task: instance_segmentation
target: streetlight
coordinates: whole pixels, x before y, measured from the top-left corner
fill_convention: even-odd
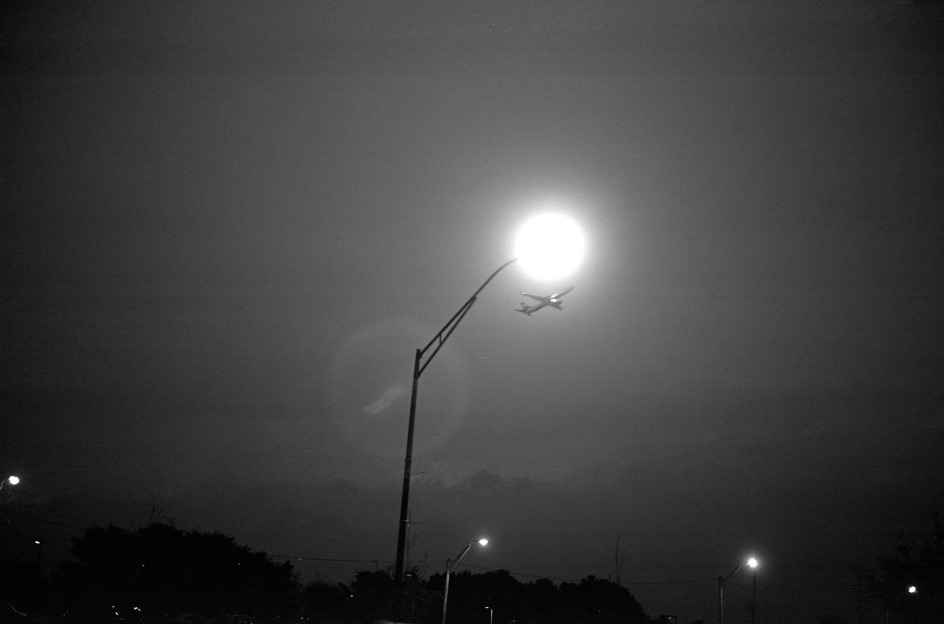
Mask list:
[[[43,551],[43,547],[44,543],[41,539],[34,539],[34,544],[38,546],[36,560],[35,565],[37,573],[39,572],[40,564]]]
[[[476,301],[478,296],[497,274],[511,264],[519,260],[526,271],[542,279],[564,275],[574,269],[582,258],[584,245],[582,233],[577,225],[570,219],[558,213],[544,213],[536,216],[527,221],[518,232],[515,243],[516,256],[498,267],[423,348],[416,350],[415,354],[400,510],[394,580],[397,587],[402,586],[405,547],[409,518],[409,497],[412,463],[412,453],[419,378]]]
[[[573,271],[582,259],[584,251],[584,240],[579,227],[573,220],[563,214],[551,212],[537,214],[525,222],[517,232],[514,245],[516,256],[520,258],[523,269],[534,277],[544,280],[556,279]]]
[[[489,624],[493,624],[493,616],[494,608],[490,606],[486,606],[488,607],[484,607],[489,611]]]
[[[718,597],[719,619],[719,624],[724,624],[723,599],[723,591],[725,586],[734,574],[740,570],[746,564],[754,570],[754,598],[756,598],[756,569],[759,564],[756,558],[750,557],[749,559],[740,563],[725,577],[718,576]],[[752,624],[754,621],[754,607],[752,601]]]
[[[886,602],[885,617],[886,624],[889,624],[890,612],[891,606],[894,606],[895,601],[905,594],[905,592],[900,591],[895,594]],[[918,594],[918,589],[916,585],[910,584],[905,590],[908,595],[915,596]]]
[[[748,565],[753,569],[751,613],[751,620],[752,624],[755,624],[756,608],[756,571],[758,564],[757,560],[753,557],[748,560]]]
[[[446,620],[447,605],[449,584],[450,575],[452,571],[475,543],[477,543],[484,547],[488,543],[487,539],[483,538],[476,541],[470,542],[458,556],[454,561],[446,560],[446,568],[444,592],[442,620],[442,624],[445,624]]]
[[[0,482],[0,491],[2,491],[4,485],[8,482],[13,486],[17,485],[20,481],[19,477],[14,475],[10,475],[5,479]]]

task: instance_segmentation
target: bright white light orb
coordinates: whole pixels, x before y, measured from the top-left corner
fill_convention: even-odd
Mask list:
[[[12,475],[7,478],[8,482],[12,485],[17,485],[20,481],[20,479],[16,476]]]
[[[747,562],[750,568],[755,568],[759,565],[757,559],[753,557],[752,557]]]
[[[557,279],[566,276],[576,269],[583,257],[585,244],[582,231],[575,221],[559,213],[543,213],[529,219],[519,230],[515,238],[514,252],[522,268],[529,274],[538,279],[545,280]]]
[[[489,540],[485,538],[481,538],[483,539],[479,539],[478,542],[481,546],[484,546],[488,544]]]

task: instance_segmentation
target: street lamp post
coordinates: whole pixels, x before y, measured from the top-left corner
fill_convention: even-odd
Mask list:
[[[34,544],[38,546],[36,559],[35,566],[37,573],[39,573],[40,566],[43,550],[44,542],[39,539],[34,539]]]
[[[745,563],[750,567],[755,570],[754,575],[754,597],[756,600],[756,569],[758,562],[756,558],[752,557],[746,561],[742,562],[736,567],[725,577],[718,576],[718,598],[719,620],[719,624],[724,624],[723,595],[723,591],[725,586],[731,578],[737,572],[743,567]],[[752,624],[754,623],[754,606],[752,601]]]
[[[886,602],[885,617],[885,623],[889,624],[890,618],[890,609],[893,605],[896,599],[903,595],[906,592],[897,592],[891,599]],[[908,586],[906,591],[908,595],[912,596],[916,596],[918,593],[918,589],[916,585],[912,584]]]
[[[401,501],[394,579],[396,587],[402,587],[405,548],[409,514],[409,495],[412,465],[412,454],[418,385],[420,376],[474,304],[478,296],[497,274],[520,258],[522,266],[526,271],[542,279],[562,276],[573,270],[582,258],[584,245],[583,236],[578,225],[563,215],[551,212],[537,215],[528,220],[519,230],[515,244],[515,257],[507,261],[496,269],[425,346],[416,350],[415,354]]]
[[[757,578],[756,565],[756,560],[752,559],[749,562],[749,563],[753,569],[752,590],[751,615],[751,620],[752,624],[756,624],[756,582]]]
[[[444,591],[442,618],[442,624],[445,624],[446,620],[447,605],[450,575],[453,569],[454,569],[475,543],[477,543],[483,546],[487,545],[488,540],[483,538],[476,541],[470,542],[454,560],[446,560],[446,567]]]
[[[404,564],[404,556],[408,523],[409,496],[411,476],[412,453],[418,386],[420,376],[471,308],[480,293],[498,273],[518,259],[512,258],[494,271],[432,339],[421,349],[417,349],[415,353],[406,450],[402,488],[400,516],[398,530],[398,539],[395,566],[395,584],[399,587],[402,583]]]
[[[488,607],[484,607],[489,611],[489,624],[493,624],[493,616],[494,608],[490,606],[486,606]]]

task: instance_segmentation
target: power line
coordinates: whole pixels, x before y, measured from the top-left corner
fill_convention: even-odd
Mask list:
[[[371,564],[382,563],[387,564],[394,562],[390,560],[374,559],[361,560],[329,558],[325,558],[306,556],[282,555],[274,555],[270,554],[269,557],[293,560],[315,561],[326,562],[351,563],[364,563]]]
[[[85,531],[87,527],[80,527],[72,525],[54,521],[42,519],[20,514],[17,514],[19,518],[30,520],[36,522],[58,526],[75,530],[80,531]]]
[[[656,585],[677,585],[705,583],[711,581],[697,580],[679,580],[677,581],[659,581],[637,582],[620,582],[619,584],[623,586]],[[578,583],[578,580],[572,579],[555,577],[510,571],[508,571],[510,575],[532,578],[544,579],[561,582]],[[501,569],[461,563],[465,567],[488,571],[497,571]]]

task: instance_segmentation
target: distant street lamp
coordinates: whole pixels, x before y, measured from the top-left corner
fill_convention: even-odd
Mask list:
[[[43,550],[43,546],[44,544],[42,540],[38,539],[34,539],[34,544],[38,546],[36,559],[35,566],[38,574],[40,566]]]
[[[494,608],[490,606],[486,606],[488,607],[484,607],[489,611],[489,624],[493,624],[493,616]]]
[[[751,557],[747,560],[742,562],[725,577],[718,577],[718,597],[719,619],[719,624],[724,624],[723,595],[724,588],[733,575],[741,569],[746,564],[750,567],[755,570],[754,575],[754,597],[756,600],[756,568],[759,564],[756,558]],[[755,613],[752,599],[752,624],[753,624]]]
[[[889,624],[890,618],[890,610],[896,600],[905,594],[900,591],[894,595],[886,602],[885,619],[886,624]],[[917,585],[911,584],[906,589],[907,594],[911,596],[916,596],[918,593]]]
[[[450,575],[452,571],[471,548],[476,543],[484,546],[488,544],[488,540],[483,538],[476,541],[470,542],[454,560],[446,560],[446,567],[442,618],[442,624],[445,624],[446,620],[447,605]]]
[[[8,482],[13,486],[17,485],[20,481],[19,477],[10,474],[7,478],[0,482],[0,491],[2,491],[3,486]]]
[[[574,222],[559,213],[540,214],[527,221],[518,232],[515,243],[516,256],[498,267],[423,348],[416,350],[415,355],[402,488],[394,579],[396,587],[402,587],[406,539],[409,520],[409,497],[412,466],[412,454],[419,378],[476,301],[478,296],[497,274],[511,264],[519,260],[526,271],[543,279],[563,275],[573,270],[582,258],[584,245],[582,233]]]

